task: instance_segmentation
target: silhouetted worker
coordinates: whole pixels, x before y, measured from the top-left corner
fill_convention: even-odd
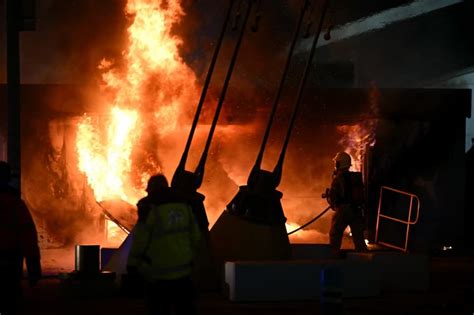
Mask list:
[[[179,176],[173,179],[174,181],[171,185],[171,189],[176,193],[191,206],[194,216],[199,227],[200,235],[200,240],[198,246],[196,256],[194,257],[193,276],[192,274],[193,281],[200,289],[210,289],[215,288],[220,285],[215,264],[211,252],[211,246],[209,230],[209,223],[203,201],[206,197],[198,192],[197,191],[197,175],[187,171],[185,171],[178,174]]]
[[[205,198],[204,195],[197,192],[198,188],[196,184],[197,179],[195,174],[186,171],[181,173],[178,180],[174,183],[172,183],[172,190],[179,194],[180,198],[181,197],[192,206],[193,213],[199,226],[201,231],[208,231],[209,222],[207,216],[203,202]]]
[[[131,272],[135,270],[145,278],[145,299],[151,314],[170,314],[173,306],[177,314],[195,314],[193,283],[191,279],[192,267],[195,254],[195,249],[198,243],[200,235],[198,225],[192,211],[191,206],[171,190],[164,175],[155,175],[150,178],[146,190],[148,195],[138,202],[138,221],[135,227],[135,234],[129,256],[127,269]]]
[[[330,244],[333,255],[337,257],[339,256],[344,231],[348,225],[350,226],[353,240],[356,251],[363,251],[367,250],[363,234],[364,228],[364,215],[363,211],[364,201],[364,189],[360,172],[350,172],[349,169],[351,165],[351,156],[345,152],[340,152],[334,157],[335,167],[335,171],[334,176],[329,193],[329,201],[334,211],[331,223],[330,234]]]
[[[21,297],[21,280],[23,269],[23,258],[26,258],[26,262],[28,273],[28,277],[30,285],[35,285],[39,280],[41,276],[40,253],[39,249],[36,229],[29,211],[25,204],[21,199],[18,192],[9,186],[11,175],[10,166],[5,161],[0,161],[0,315],[15,314],[19,298]]]

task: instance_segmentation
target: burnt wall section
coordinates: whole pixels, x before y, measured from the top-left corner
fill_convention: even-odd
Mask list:
[[[21,96],[22,106],[21,110],[22,176],[22,196],[33,214],[39,233],[41,245],[49,247],[60,246],[76,242],[81,234],[96,234],[101,226],[96,226],[92,229],[86,228],[98,223],[96,209],[92,209],[87,205],[94,204],[93,196],[85,183],[85,178],[78,176],[75,155],[75,148],[72,143],[78,118],[84,113],[88,99],[82,87],[67,85],[21,85]],[[0,114],[3,122],[5,115],[5,102],[1,101]],[[3,84],[0,88],[0,99],[4,100],[6,88]],[[2,130],[2,135],[6,134],[7,130]]]

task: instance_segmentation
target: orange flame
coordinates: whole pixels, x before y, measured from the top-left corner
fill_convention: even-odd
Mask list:
[[[378,88],[372,82],[369,92],[368,97],[369,111],[366,119],[359,123],[348,125],[342,125],[337,128],[339,132],[343,134],[343,138],[338,142],[345,147],[345,151],[351,155],[353,161],[351,169],[354,171],[362,171],[362,164],[367,147],[374,147],[376,140],[376,134],[375,134],[378,122],[377,118],[379,110],[378,107],[380,94]]]
[[[114,107],[111,114],[105,142],[100,140],[100,133],[94,125],[90,116],[85,115],[78,126],[78,133],[76,145],[79,158],[79,169],[86,174],[90,185],[93,187],[96,199],[100,201],[107,199],[120,198],[125,200],[129,199],[125,191],[123,178],[127,176],[130,171],[130,161],[128,158],[131,153],[133,140],[137,138],[137,133],[136,124],[138,116],[136,111],[128,110],[124,110]]]
[[[133,204],[143,195],[143,189],[150,175],[158,172],[160,168],[155,138],[168,135],[177,130],[179,119],[186,113],[185,106],[194,103],[197,93],[195,75],[179,56],[179,48],[182,43],[181,39],[172,34],[172,29],[184,15],[180,2],[176,0],[128,0],[125,9],[126,16],[133,20],[128,30],[128,46],[123,53],[123,63],[120,67],[108,60],[102,60],[98,68],[103,71],[104,91],[111,93],[111,98],[105,108],[110,108],[110,116],[103,121],[92,115],[85,115],[78,125],[76,145],[79,161],[79,169],[85,174],[97,201],[119,198]],[[140,146],[140,150],[135,149]]]
[[[328,243],[328,238],[327,234],[324,234],[318,231],[309,229],[302,229],[297,232],[289,236],[290,242],[293,243]],[[295,223],[287,222],[285,223],[286,231],[289,233],[301,227]]]
[[[374,125],[361,124],[349,125],[342,125],[337,128],[340,133],[344,134],[343,138],[340,142],[345,148],[346,152],[351,155],[352,159],[352,163],[351,170],[356,171],[362,171],[362,163],[367,146],[373,146],[375,143]]]

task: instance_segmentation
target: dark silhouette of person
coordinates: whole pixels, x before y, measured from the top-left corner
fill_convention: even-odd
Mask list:
[[[137,272],[145,279],[145,301],[151,314],[170,314],[172,307],[177,314],[187,314],[191,315],[195,313],[193,282],[191,276],[197,247],[199,243],[200,234],[199,227],[191,206],[186,200],[169,188],[165,175],[158,174],[150,178],[146,190],[148,195],[140,200],[137,205],[139,218],[134,230],[134,237],[128,260],[127,267],[129,273]]]
[[[363,234],[364,228],[363,209],[360,207],[363,203],[363,186],[361,177],[357,176],[357,172],[350,172],[349,169],[351,165],[351,156],[345,152],[340,152],[334,157],[335,167],[335,175],[332,182],[329,196],[329,200],[334,212],[331,223],[330,233],[329,234],[331,250],[334,257],[339,257],[342,240],[344,231],[349,224],[356,251],[360,252],[367,250]]]
[[[18,191],[9,186],[11,175],[11,170],[9,164],[0,160],[0,314],[4,315],[9,314],[16,314],[18,305],[21,298],[21,281],[23,270],[23,260],[25,257],[28,274],[28,278],[30,285],[35,285],[41,277],[40,253],[38,245],[37,233],[36,228],[30,213],[27,207],[21,198]]]

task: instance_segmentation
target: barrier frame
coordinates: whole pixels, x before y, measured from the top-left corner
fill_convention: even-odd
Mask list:
[[[419,218],[420,208],[421,205],[420,200],[417,195],[407,192],[386,186],[381,186],[380,190],[376,229],[375,243],[379,244],[406,252],[408,251],[408,242],[409,238],[410,226],[416,224]],[[403,195],[410,196],[410,204],[408,210],[408,220],[403,220],[383,214],[381,212],[383,192],[385,190],[391,191]],[[379,228],[380,218],[386,219],[404,224],[406,227],[405,242],[404,247],[396,246],[396,245],[384,242],[378,240],[379,232]],[[417,203],[416,212],[416,217],[414,221],[410,221],[412,213],[414,199]]]

